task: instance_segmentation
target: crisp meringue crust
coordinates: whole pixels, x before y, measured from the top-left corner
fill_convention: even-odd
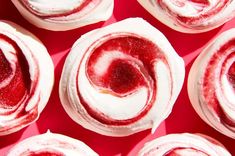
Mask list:
[[[209,0],[201,1],[191,1],[185,0],[187,1],[175,0],[138,0],[139,3],[157,19],[171,28],[178,31],[186,33],[196,33],[205,32],[211,30],[220,26],[231,19],[235,16],[235,1],[231,0],[215,0],[207,1]]]
[[[4,135],[12,133],[17,131],[28,125],[36,120],[48,101],[52,88],[54,80],[53,68],[53,64],[47,51],[43,44],[34,36],[30,33],[19,26],[13,23],[6,21],[0,21],[0,52],[1,64],[0,68],[1,72],[0,81],[0,135]],[[44,70],[46,67],[47,71]]]
[[[36,0],[38,1],[32,0],[12,0],[12,1],[21,14],[31,23],[38,27],[50,30],[57,31],[63,31],[77,28],[94,23],[107,20],[112,14],[114,4],[113,0],[74,0],[68,1],[62,0],[56,1]]]
[[[97,156],[99,155],[92,150],[92,149],[82,142],[78,140],[69,137],[61,134],[51,133],[52,132],[47,132],[47,133],[31,137],[24,140],[15,145],[9,152],[7,156],[25,155],[23,156],[30,155],[38,155],[36,156],[42,155],[46,155],[61,156],[65,155],[74,156],[80,156],[78,155],[87,156]]]
[[[214,139],[205,135],[197,134],[181,133],[183,134],[169,134],[156,139],[149,142],[145,144],[138,154],[138,156],[189,156],[189,155],[196,156],[222,156],[220,155],[227,156],[231,156],[231,155],[224,147],[221,143]]]
[[[235,138],[235,91],[234,87],[235,81],[234,82],[235,71],[234,73],[235,65],[235,53],[234,49],[235,45],[235,29],[230,29],[219,36],[200,54],[194,63],[190,71],[188,83],[188,91],[190,100],[193,106],[202,119],[210,125],[222,133],[230,137]]]
[[[117,136],[126,136],[152,127],[154,131],[157,126],[168,116],[182,86],[184,75],[184,64],[182,59],[178,56],[165,37],[159,31],[143,20],[139,18],[131,18],[88,33],[83,36],[74,44],[68,57],[67,57],[60,82],[60,99],[66,111],[72,119],[86,128],[104,135]]]
[[[36,0],[20,0],[20,1],[24,7],[26,7],[29,11],[38,16],[45,17],[54,17],[62,15],[64,16],[67,15],[72,14],[77,11],[79,11],[85,8],[90,3],[93,1],[93,2],[95,5],[93,7],[101,2],[100,1],[100,0],[72,0],[68,1],[60,0],[54,1],[40,0],[34,1]]]

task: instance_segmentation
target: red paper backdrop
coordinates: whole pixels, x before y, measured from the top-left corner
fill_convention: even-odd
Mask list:
[[[210,41],[222,32],[235,26],[235,19],[212,31],[200,34],[185,34],[174,31],[160,23],[159,21],[154,18],[137,3],[136,0],[115,0],[115,7],[112,17],[107,21],[65,32],[53,32],[37,28],[29,23],[21,16],[13,5],[9,0],[0,0],[0,20],[10,20],[20,25],[35,34],[46,46],[53,60],[55,67],[55,83],[53,91],[47,106],[42,113],[38,121],[23,129],[16,133],[0,137],[0,155],[5,155],[10,148],[18,142],[26,138],[39,134],[45,133],[48,129],[52,132],[59,133],[81,140],[91,147],[95,151],[102,156],[109,155],[135,155],[144,144],[145,142],[166,134],[186,132],[195,133],[201,133],[206,134],[218,140],[225,145],[228,150],[235,156],[235,140],[232,139],[221,134],[203,122],[195,112],[192,107],[189,101],[186,87],[188,72],[195,58],[207,44]],[[183,88],[176,102],[172,112],[168,118],[161,124],[154,134],[150,134],[150,130],[142,132],[126,137],[117,138],[104,136],[95,133],[85,129],[71,120],[63,109],[58,96],[58,86],[63,64],[72,44],[83,34],[91,30],[105,26],[129,17],[142,17],[158,29],[164,33],[180,56],[184,57],[186,68],[186,77]]]

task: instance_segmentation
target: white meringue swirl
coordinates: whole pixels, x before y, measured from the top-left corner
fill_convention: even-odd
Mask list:
[[[169,134],[156,139],[149,142],[145,144],[138,154],[138,156],[231,156],[231,155],[224,147],[221,143],[214,139],[210,137],[205,135],[199,134],[181,133],[183,134]]]
[[[0,21],[0,82],[0,136],[9,134],[17,131],[23,128],[36,120],[41,112],[45,106],[48,100],[51,93],[54,80],[54,69],[52,61],[46,49],[42,43],[33,35],[19,26],[13,23],[6,21]]]
[[[188,0],[138,0],[139,3],[156,18],[161,22],[173,29],[181,32],[188,33],[199,33],[208,31],[216,28],[222,25],[231,19],[235,16],[235,1],[231,0],[204,0],[200,1],[194,0],[196,1]]]
[[[104,135],[115,136],[125,136],[150,128],[154,131],[158,126],[170,113],[173,105],[181,89],[184,78],[184,65],[183,61],[176,53],[162,33],[161,33],[145,21],[139,18],[130,18],[103,28],[92,31],[84,35],[74,44],[68,57],[67,57],[60,82],[60,99],[66,111],[72,119],[86,128]]]
[[[52,133],[48,131],[47,133],[31,137],[24,140],[15,145],[9,152],[6,156],[26,155],[24,156],[33,155],[47,155],[60,156],[64,155],[73,156],[80,156],[78,155],[85,156],[98,156],[98,154],[94,152],[91,148],[84,143],[80,141],[64,135],[55,133]]]
[[[67,1],[63,0],[50,1],[46,0],[22,0],[22,4],[23,2],[27,8],[28,6],[32,11],[33,12],[39,16],[51,16],[55,15],[62,14],[73,11],[74,10],[79,7],[87,1],[88,0],[71,0]],[[89,0],[88,1],[89,3]]]
[[[113,0],[68,0],[70,1],[64,0],[51,1],[41,0],[12,0],[12,1],[21,14],[31,23],[38,27],[54,31],[64,31],[73,29],[81,27],[87,25],[107,20],[112,14],[114,4]]]
[[[235,41],[235,29],[231,29],[224,32],[208,45],[195,61],[190,71],[188,82],[188,91],[190,100],[194,108],[203,120],[216,129],[220,132],[230,137],[235,138],[235,86],[234,88],[235,80]]]

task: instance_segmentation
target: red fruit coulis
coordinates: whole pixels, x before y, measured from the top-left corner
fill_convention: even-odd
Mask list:
[[[45,138],[45,137],[41,139],[37,139],[31,144],[36,144],[39,148],[36,150],[31,149],[29,146],[23,149],[25,150],[25,151],[21,153],[20,152],[20,156],[64,156],[69,154],[65,154],[61,151],[64,149],[64,151],[73,151],[73,150],[80,153],[77,155],[86,155],[83,150],[79,150],[78,152],[77,146],[66,141],[59,140],[54,138],[54,139],[49,138],[51,137]],[[62,150],[57,150],[57,149],[61,149]]]
[[[63,13],[54,13],[50,15],[45,15],[42,13],[34,9],[33,6],[30,5],[29,0],[20,0],[21,4],[28,10],[35,15],[42,18],[50,18],[64,16],[68,16],[77,12],[79,12],[86,8],[87,7],[95,6],[100,3],[101,0],[85,0],[78,6],[72,10],[67,11]],[[93,3],[95,4],[91,5],[89,4]],[[95,9],[93,8],[95,7],[91,8],[89,9]],[[46,5],[45,3],[44,5]]]
[[[6,108],[7,109],[13,107],[19,103],[22,99],[26,97],[26,96],[30,91],[31,83],[29,71],[29,66],[27,61],[24,55],[19,47],[9,38],[3,35],[0,35],[1,40],[4,40],[10,44],[15,48],[17,57],[15,73],[13,73],[13,69],[12,69],[10,64],[1,50],[0,51],[0,83],[3,83],[5,79],[6,79],[11,75],[13,75],[13,77],[9,84],[2,88],[0,88],[0,107]]]
[[[92,51],[87,61],[86,66],[86,74],[91,84],[96,88],[102,92],[104,92],[120,97],[128,96],[139,88],[143,87],[147,88],[148,92],[148,98],[146,102],[145,106],[135,117],[123,120],[112,119],[111,117],[107,116],[103,113],[96,110],[91,107],[81,95],[78,85],[77,88],[78,95],[82,104],[85,108],[88,114],[100,122],[105,124],[112,125],[126,125],[134,122],[146,115],[146,114],[152,106],[156,99],[156,86],[157,80],[155,76],[155,72],[154,65],[157,61],[161,61],[165,63],[169,67],[166,60],[165,56],[153,42],[145,38],[132,34],[126,34],[115,34],[105,36],[101,39],[95,42],[94,44],[100,43],[96,46],[91,45]],[[101,75],[97,75],[94,68],[94,64],[106,53],[111,53],[114,51],[118,51],[122,53],[128,57],[122,58],[116,58],[112,59],[106,71]],[[77,82],[78,80],[79,73],[77,76]],[[137,60],[139,61],[132,61]]]
[[[208,0],[192,0],[189,2],[193,4],[191,5],[195,5],[198,10],[198,14],[197,16],[193,16],[187,17],[187,13],[185,13],[185,16],[177,14],[174,10],[171,10],[167,4],[163,3],[165,2],[161,0],[157,0],[157,1],[163,10],[166,10],[169,15],[170,16],[174,18],[179,24],[185,27],[193,27],[199,29],[204,29],[202,28],[206,26],[201,26],[200,23],[204,23],[202,22],[208,20],[220,12],[222,12],[231,2],[231,0],[223,0],[217,1],[217,3],[207,11],[205,11],[209,6],[210,4]],[[179,7],[184,7],[185,3],[178,0],[171,0],[173,4]]]
[[[174,148],[166,152],[163,156],[186,156],[184,155],[180,154],[185,152],[184,151],[189,153],[193,153],[194,155],[203,156],[209,156],[208,154],[200,150],[194,148],[178,147],[176,148]],[[154,148],[152,149],[143,155],[146,156],[154,156],[156,152],[158,149],[159,148]]]
[[[21,154],[20,156],[66,156],[64,154],[58,151],[44,150],[40,150],[42,151],[28,151]]]
[[[14,128],[19,127],[32,121],[36,119],[38,113],[36,108],[31,109],[27,113],[25,109],[28,102],[33,95],[38,81],[38,72],[33,79],[33,83],[31,80],[29,70],[29,65],[26,58],[24,54],[16,42],[4,34],[0,34],[0,40],[4,41],[13,47],[15,52],[10,51],[6,53],[11,53],[16,56],[16,62],[10,62],[9,63],[1,48],[0,51],[0,84],[2,84],[0,90],[0,108],[5,110],[0,113],[0,116],[5,116],[13,114],[11,113],[16,113],[15,116],[19,121],[15,124],[13,120],[5,121],[6,125],[0,128],[0,132],[3,131],[7,131]],[[39,70],[36,66],[34,70]],[[33,61],[37,64],[36,60]],[[12,64],[14,64],[14,68]],[[39,98],[37,102],[39,102]],[[18,119],[21,118],[21,120]]]
[[[234,62],[229,69],[227,76],[228,76],[228,79],[230,83],[234,90],[235,93],[235,62]]]
[[[226,62],[230,59],[235,57],[235,51],[232,50],[235,44],[235,39],[232,39],[226,43],[211,57],[204,74],[203,80],[202,91],[206,104],[207,102],[208,107],[213,109],[216,113],[220,119],[220,122],[225,124],[226,125],[233,127],[235,127],[235,122],[229,118],[223,110],[220,103],[219,104],[218,98],[216,94],[216,90],[219,89],[223,91],[221,87],[221,81],[222,77],[226,74],[231,85],[234,89],[234,63],[230,66],[227,73],[225,73],[226,69]],[[226,57],[223,61],[219,77],[220,80],[217,80],[215,75],[216,75],[215,71],[218,67],[223,57]],[[216,88],[216,81],[220,81],[219,84],[220,84],[220,88]],[[203,106],[203,102],[199,102],[202,104]],[[230,129],[233,130],[232,128]]]
[[[178,147],[180,148],[175,148],[171,150],[163,156],[185,156],[179,153],[184,153],[182,152],[187,151],[189,153],[193,153],[194,155],[203,156],[209,156],[208,154],[204,152],[194,148],[184,148],[182,147],[183,148]]]

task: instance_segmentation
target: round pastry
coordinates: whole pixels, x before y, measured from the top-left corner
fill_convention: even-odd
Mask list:
[[[62,31],[69,30],[77,28],[102,21],[107,20],[112,14],[114,4],[113,0],[58,0],[54,1],[42,0],[11,0],[22,15],[24,17],[31,23],[40,28],[56,31]]]
[[[191,68],[188,80],[188,92],[190,100],[194,108],[201,118],[210,125],[217,130],[226,135],[230,137],[235,138],[235,49],[235,29],[231,29],[225,32],[224,32],[208,45],[195,61]]]
[[[158,138],[147,143],[144,146],[141,150],[138,155],[141,156],[231,156],[231,155],[224,147],[221,143],[214,139],[208,136],[200,134],[193,134],[184,133],[180,134],[171,134]]]
[[[220,26],[231,19],[235,16],[235,1],[231,0],[185,0],[181,1],[177,0],[138,0],[139,3],[150,13],[161,22],[174,30],[186,33],[196,33],[205,32],[211,30]]]
[[[183,83],[185,70],[183,60],[179,57],[163,34],[144,20],[139,18],[130,18],[97,30],[92,31],[84,35],[74,44],[68,57],[67,57],[60,82],[60,99],[66,111],[72,119],[84,127],[101,134],[111,136],[125,136],[147,129],[152,128],[152,133],[156,128],[170,113],[174,103],[181,89]]]
[[[36,120],[48,101],[52,88],[54,81],[54,69],[52,61],[46,49],[42,43],[32,34],[15,24],[7,21],[0,21],[0,136],[12,133],[17,131],[30,124]]]
[[[94,152],[91,148],[82,142],[78,140],[72,138],[61,134],[52,133],[48,131],[47,133],[31,137],[24,140],[20,142],[11,149],[7,155],[8,156],[17,156],[15,155],[22,156],[62,156],[66,155],[71,156],[80,156],[78,155],[85,156],[98,156],[98,154]]]

